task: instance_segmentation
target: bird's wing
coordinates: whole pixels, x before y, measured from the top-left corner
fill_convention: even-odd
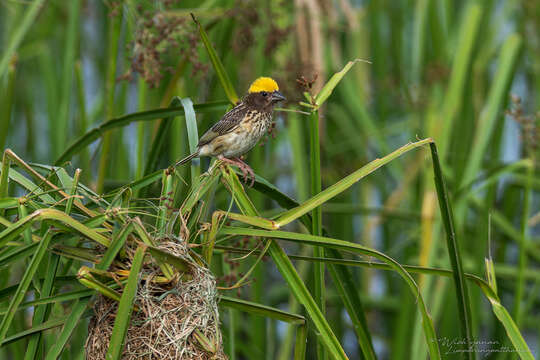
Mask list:
[[[246,114],[248,110],[247,106],[243,103],[240,103],[228,112],[201,137],[198,144],[199,147],[204,145],[210,142],[217,137],[231,131],[239,124]]]

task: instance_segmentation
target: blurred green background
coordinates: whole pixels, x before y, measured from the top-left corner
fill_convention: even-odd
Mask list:
[[[540,124],[540,2],[533,0],[364,0],[257,0],[155,1],[1,0],[0,5],[0,149],[10,148],[26,161],[82,169],[81,181],[100,193],[142,177],[151,171],[168,166],[189,153],[185,119],[175,117],[165,132],[158,132],[159,120],[126,122],[66,159],[59,158],[80,136],[113,118],[132,113],[169,106],[173,97],[190,98],[196,104],[227,99],[189,13],[193,11],[207,32],[238,94],[244,94],[252,80],[262,75],[275,77],[288,101],[283,108],[302,110],[304,83],[315,93],[350,60],[365,59],[353,66],[319,112],[322,188],[329,186],[370,161],[414,140],[433,137],[437,145],[453,208],[457,236],[465,271],[484,278],[486,258],[491,256],[495,264],[499,296],[535,355],[540,347],[540,181],[538,164]],[[330,236],[378,249],[403,264],[450,269],[428,150],[416,151],[390,163],[323,206],[323,225]],[[392,272],[351,266],[357,289],[366,311],[366,318],[376,353],[380,359],[423,359],[427,354],[415,301],[402,281]],[[277,111],[275,135],[246,157],[255,172],[300,202],[310,196],[309,118],[301,113]],[[227,350],[232,359],[289,359],[293,341],[285,323],[231,312],[223,315]],[[418,274],[417,278],[440,339],[461,339],[454,285],[452,279]],[[481,344],[477,357],[492,359],[514,358],[516,353],[495,351],[511,343],[477,287],[470,285],[473,335]],[[232,294],[299,314],[303,312],[270,262],[257,266],[254,283]],[[326,317],[351,359],[363,358],[349,319],[331,281],[327,278]],[[266,216],[276,214],[277,204],[250,189],[258,209]],[[200,134],[224,114],[225,109],[196,116]],[[313,281],[311,262],[294,262],[309,287]],[[440,342],[443,358],[460,358],[448,343]],[[287,252],[312,256],[309,248],[290,246]],[[310,331],[307,358],[315,358],[314,337]],[[203,169],[208,168],[209,159],[201,159]],[[179,170],[189,179],[188,166]]]

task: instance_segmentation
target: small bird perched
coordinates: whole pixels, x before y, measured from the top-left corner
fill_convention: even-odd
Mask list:
[[[197,157],[206,156],[213,156],[226,163],[237,166],[243,173],[245,182],[250,177],[252,186],[254,182],[254,171],[240,157],[252,149],[268,130],[271,125],[274,106],[285,98],[279,91],[276,81],[268,77],[260,77],[253,82],[249,88],[246,96],[232,109],[228,112],[201,137],[194,153],[177,162],[175,166],[183,164]]]

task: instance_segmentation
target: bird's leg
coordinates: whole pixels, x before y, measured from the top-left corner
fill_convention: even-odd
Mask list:
[[[247,184],[248,177],[251,178],[251,182],[250,187],[253,186],[255,177],[254,173],[250,166],[248,165],[239,158],[234,158],[230,159],[221,155],[217,158],[225,163],[238,167],[242,172],[244,180]]]
[[[254,186],[255,176],[254,172],[251,167],[242,160],[242,157],[240,157],[236,158],[236,159],[239,165],[238,164],[239,169],[243,172],[244,176],[244,180],[247,184],[247,176],[248,174],[251,179],[250,187]]]

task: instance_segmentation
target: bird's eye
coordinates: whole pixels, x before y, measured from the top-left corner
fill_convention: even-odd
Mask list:
[[[263,97],[266,97],[268,93],[264,91],[261,93]]]

